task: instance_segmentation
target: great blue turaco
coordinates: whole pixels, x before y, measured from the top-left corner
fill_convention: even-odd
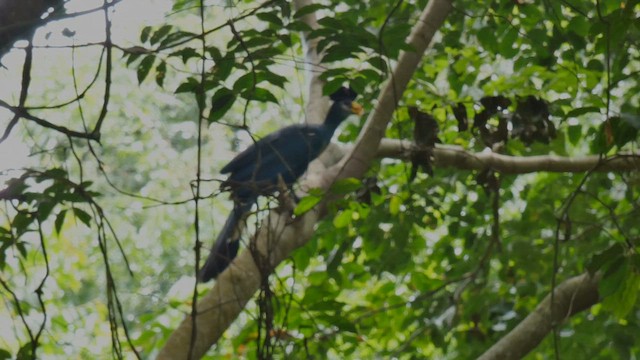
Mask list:
[[[281,190],[283,184],[290,188],[305,173],[310,162],[317,158],[327,147],[337,127],[351,114],[362,114],[362,106],[354,101],[357,95],[351,88],[342,87],[329,96],[333,102],[323,124],[298,124],[285,127],[255,142],[233,159],[221,169],[221,173],[230,175],[221,185],[221,189],[230,191],[234,206],[215,242],[206,261],[199,274],[199,281],[206,282],[216,277],[227,268],[230,263],[236,256],[239,248],[242,224],[259,196],[269,195]]]

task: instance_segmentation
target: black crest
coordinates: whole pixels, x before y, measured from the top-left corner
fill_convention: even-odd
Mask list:
[[[351,88],[347,88],[343,86],[330,95],[331,100],[336,101],[340,101],[349,100],[353,101],[357,96],[357,93]]]

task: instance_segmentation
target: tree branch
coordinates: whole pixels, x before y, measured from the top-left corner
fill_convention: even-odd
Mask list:
[[[557,172],[578,173],[593,170],[600,172],[616,171],[615,172],[640,170],[640,153],[618,154],[612,157],[602,159],[597,155],[574,157],[564,157],[552,155],[542,155],[521,157],[504,155],[492,152],[469,152],[458,146],[436,144],[433,154],[434,158],[434,165],[440,167],[450,167],[468,170],[483,170],[489,168],[493,169],[504,174],[521,174],[537,172]],[[383,139],[376,155],[381,158],[385,157],[409,160],[412,152],[415,147],[413,143],[405,140]]]
[[[407,40],[416,51],[402,53],[390,81],[380,95],[378,106],[372,113],[356,146],[358,150],[353,152],[357,159],[357,171],[342,174],[351,176],[364,174],[375,155],[375,151],[394,110],[398,100],[412,75],[415,71],[423,54],[436,31],[443,23],[451,8],[451,0],[431,0]],[[196,359],[203,356],[241,312],[246,304],[259,288],[262,274],[253,257],[253,251],[243,251],[217,279],[214,288],[205,295],[198,304],[197,331],[192,354]],[[324,212],[322,205],[293,220],[289,213],[279,214],[273,211],[268,215],[253,240],[260,256],[264,256],[273,267],[289,256],[297,248],[307,243],[313,234],[315,226]],[[188,353],[192,328],[192,319],[188,315],[173,333],[158,356],[158,359],[184,359]],[[321,179],[325,185],[332,184],[338,172],[334,171],[333,176],[325,172]],[[312,96],[317,83],[312,78],[311,89]],[[306,0],[298,0],[296,7],[304,6]],[[315,96],[308,101],[318,101]]]
[[[34,122],[43,127],[51,129],[72,137],[99,141],[99,134],[89,133],[72,130],[66,127],[57,125],[35,116],[27,112],[24,108],[12,106],[0,99],[0,107],[3,107],[13,112],[16,119],[23,118]],[[9,135],[11,128],[8,128],[0,139],[0,142],[4,141]]]
[[[415,51],[401,53],[396,66],[388,82],[379,94],[375,110],[371,112],[360,135],[350,153],[341,162],[325,173],[323,187],[327,187],[336,180],[352,177],[360,178],[365,174],[377,153],[372,149],[377,149],[385,133],[388,124],[396,108],[397,104],[412,76],[418,68],[423,55],[436,32],[444,22],[446,17],[452,9],[452,4],[450,0],[435,0],[429,2],[413,29],[407,40],[408,43]]]
[[[589,308],[599,302],[598,287],[599,276],[591,276],[587,273],[566,280],[555,289],[554,294],[555,299],[552,305],[551,300],[551,294],[547,295],[534,311],[512,330],[478,358],[478,360],[503,359],[520,359],[536,347],[556,325],[563,322],[570,317]]]

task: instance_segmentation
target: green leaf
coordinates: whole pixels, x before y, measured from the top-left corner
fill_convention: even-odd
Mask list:
[[[163,83],[166,75],[166,63],[165,61],[161,61],[159,65],[156,68],[156,74],[155,79],[158,86],[163,87]]]
[[[276,26],[277,27],[282,27],[283,23],[279,16],[272,12],[265,12],[256,14],[257,18],[263,21],[268,22]]]
[[[40,221],[44,221],[49,215],[57,203],[57,202],[47,199],[42,201],[41,201],[38,206],[37,215],[36,215]]]
[[[638,130],[640,130],[640,115],[638,115],[627,113],[620,113],[620,118],[628,124]]]
[[[324,96],[328,96],[333,93],[337,90],[342,86],[344,85],[346,79],[343,77],[337,77],[325,83],[323,87],[323,94]]]
[[[485,49],[491,51],[495,51],[498,44],[496,38],[495,30],[490,27],[483,27],[475,34],[481,46]]]
[[[620,244],[615,244],[606,250],[595,255],[587,262],[586,267],[589,273],[593,275],[599,270],[603,268],[614,262],[621,260],[623,257],[624,251],[624,247]]]
[[[632,271],[620,271],[621,279],[617,275],[615,279],[610,279],[610,281],[620,281],[616,291],[608,296],[604,296],[601,292],[599,296],[604,297],[603,302],[604,307],[611,310],[615,316],[621,319],[625,318],[635,306],[640,290],[640,276]]]
[[[613,117],[609,119],[609,124],[613,137],[614,144],[619,148],[636,139],[638,134],[638,130],[627,122],[623,120],[619,117]]]
[[[200,55],[195,49],[191,48],[184,48],[170,54],[169,56],[177,56],[181,57],[182,61],[186,64],[187,61],[192,58],[200,58]]]
[[[383,73],[387,73],[387,64],[385,60],[382,57],[378,56],[373,56],[368,59],[367,62]]]
[[[141,32],[140,39],[141,43],[145,43],[149,38],[152,28],[151,26],[145,26]]]
[[[587,113],[598,113],[600,112],[600,108],[595,106],[587,106],[589,107],[584,107],[576,108],[568,112],[565,116],[565,118],[575,118]]]
[[[510,59],[512,58],[521,51],[517,45],[516,41],[519,35],[518,28],[514,27],[510,27],[506,33],[501,40],[499,47],[500,54],[504,56],[505,58]]]
[[[62,210],[57,214],[54,225],[56,233],[59,234],[63,225],[67,210]]]
[[[192,77],[191,77],[187,79],[187,81],[179,85],[176,89],[174,93],[179,93],[190,92],[195,93],[199,85],[199,81]]]
[[[28,342],[23,345],[22,345],[17,354],[16,360],[30,360],[35,358],[34,354],[33,353],[33,348],[31,342]]]
[[[233,53],[227,53],[224,57],[215,62],[215,66],[214,67],[211,75],[220,81],[226,80],[231,73],[232,69],[236,66],[236,61]]]
[[[574,16],[570,21],[567,27],[570,30],[574,32],[578,35],[582,37],[587,37],[589,32],[590,24],[586,17],[581,15],[577,16]]]
[[[172,25],[164,25],[153,34],[150,39],[150,44],[153,45],[160,41],[161,40],[166,36],[168,35],[172,28]]]
[[[53,168],[45,171],[42,175],[38,177],[38,182],[49,179],[66,179],[67,177],[67,173],[64,169],[60,168]]]
[[[210,123],[219,120],[231,107],[235,101],[236,97],[235,93],[231,90],[225,87],[218,89],[212,98],[212,102],[211,109],[208,120]]]
[[[322,199],[322,196],[314,195],[307,195],[300,200],[294,210],[294,215],[299,216],[307,212],[317,205]]]
[[[332,62],[336,61],[345,60],[354,57],[354,52],[355,48],[351,46],[347,46],[340,44],[336,44],[325,49],[325,54],[321,60],[322,63]]]
[[[87,226],[90,227],[92,218],[90,214],[79,208],[75,207],[74,206],[73,210],[75,217],[78,219]]]
[[[359,179],[355,178],[345,178],[347,179],[342,179],[335,182],[331,187],[331,192],[335,194],[343,195],[351,193],[361,188],[362,187],[362,183]]]
[[[248,89],[241,93],[241,96],[245,99],[249,100],[253,100],[261,102],[272,102],[277,104],[279,102],[274,95],[269,91],[263,88],[257,87],[253,89]]]
[[[327,8],[327,6],[322,4],[318,4],[316,3],[314,4],[308,5],[303,7],[294,13],[293,18],[299,18],[305,15],[310,14],[317,11],[318,10],[322,9]]]
[[[140,57],[142,56],[142,53],[129,53],[127,57],[126,64],[127,66],[134,62],[135,61]]]
[[[233,86],[233,91],[239,93],[245,90],[250,89],[257,85],[261,81],[261,77],[258,72],[250,72],[243,75],[237,79]]]
[[[629,264],[624,258],[620,260],[613,263],[609,267],[605,272],[599,284],[599,294],[603,299],[617,292],[621,287],[626,276],[629,271]]]
[[[208,47],[206,50],[214,61],[216,63],[223,58],[222,54],[218,48],[214,47]]]
[[[343,228],[347,226],[351,223],[352,217],[352,210],[350,209],[340,211],[334,218],[333,221],[334,227],[338,229]]]
[[[155,61],[155,56],[153,55],[147,55],[141,62],[138,66],[137,71],[137,78],[140,85],[145,79],[149,73],[151,68],[153,65]]]
[[[171,32],[164,40],[163,39],[157,47],[162,49],[170,47],[188,38],[195,38],[199,35],[189,32],[181,31]]]
[[[30,214],[26,212],[22,211],[16,214],[13,219],[12,223],[12,227],[15,228],[17,233],[21,234],[27,231],[29,225],[36,219]]]
[[[570,141],[573,145],[578,145],[578,144],[582,137],[582,126],[580,125],[573,125],[568,127],[567,131],[568,137]]]
[[[389,210],[390,214],[394,216],[398,214],[400,210],[401,200],[399,196],[395,195],[394,194],[389,201]]]
[[[607,123],[605,122],[597,129],[594,137],[590,144],[590,150],[594,153],[603,154],[608,152],[613,146],[613,142],[609,135],[607,135]]]

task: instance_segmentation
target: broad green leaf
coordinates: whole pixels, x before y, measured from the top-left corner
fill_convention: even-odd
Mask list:
[[[92,218],[90,214],[79,208],[75,207],[73,209],[74,216],[78,219],[88,227],[91,227],[91,222]]]
[[[166,63],[165,61],[161,61],[159,65],[156,68],[156,75],[155,79],[158,86],[163,87],[164,81],[166,74]]]
[[[303,7],[294,13],[293,18],[299,18],[303,16],[317,11],[318,10],[322,9],[327,8],[327,6],[322,4],[316,3],[314,4],[308,5]]]
[[[580,125],[572,125],[568,127],[567,131],[568,137],[572,145],[578,145],[582,137],[582,126]]]
[[[337,77],[327,82],[326,82],[323,87],[323,94],[324,96],[328,96],[333,93],[337,90],[344,85],[346,79],[342,77]]]
[[[392,195],[389,201],[389,210],[390,214],[394,216],[398,214],[400,210],[401,200],[399,196],[395,195]]]
[[[600,295],[604,297],[603,302],[603,306],[611,310],[617,318],[623,319],[628,315],[635,306],[640,290],[640,275],[632,271],[624,272],[624,277],[622,278],[617,291],[616,291],[608,296]]]
[[[578,36],[585,37],[588,35],[590,24],[588,20],[584,16],[578,15],[580,16],[574,16],[570,21],[567,28],[571,31],[575,32]]]
[[[352,210],[348,209],[346,209],[339,212],[338,213],[334,218],[333,223],[335,227],[339,229],[347,226],[351,223],[352,217]]]
[[[257,87],[253,89],[248,89],[241,93],[242,97],[248,100],[254,100],[262,102],[272,102],[277,104],[279,102],[274,95],[269,91],[263,88]]]
[[[170,25],[163,25],[163,26],[158,29],[158,30],[154,32],[150,39],[150,45],[154,45],[164,38],[168,35],[172,28],[172,26]]]
[[[61,229],[63,225],[67,210],[61,210],[57,215],[55,221],[55,230],[57,234],[60,234]]]
[[[262,12],[262,13],[255,14],[257,18],[263,21],[268,22],[272,24],[277,27],[279,27],[283,26],[283,23],[281,19],[275,13],[271,12]]]
[[[586,106],[588,107],[583,107],[574,109],[570,111],[566,114],[565,118],[574,118],[589,113],[600,113],[600,109],[599,107],[591,106]]]
[[[615,244],[606,250],[595,255],[587,262],[586,267],[590,274],[595,274],[599,270],[609,265],[610,264],[623,259],[624,250],[623,246],[619,244]]]
[[[151,33],[152,27],[150,26],[145,26],[141,32],[140,39],[141,42],[144,43],[148,40]]]
[[[17,354],[16,360],[30,360],[35,358],[35,354],[33,354],[33,347],[31,343],[32,342],[26,342],[25,344],[21,346]]]
[[[186,82],[184,82],[177,87],[174,93],[178,94],[179,93],[190,92],[195,93],[199,85],[199,82],[195,78],[189,77]]]
[[[151,68],[153,65],[155,61],[155,55],[147,55],[140,63],[137,68],[137,78],[140,85],[145,79],[149,73]]]
[[[223,117],[225,113],[229,110],[235,101],[236,97],[235,93],[231,90],[224,87],[217,90],[215,94],[213,95],[212,100],[211,110],[209,114],[208,121],[213,123]]]
[[[193,48],[191,48],[187,47],[174,52],[169,55],[170,56],[179,56],[185,64],[189,59],[194,58],[200,58],[200,54]]]
[[[158,48],[163,49],[184,41],[190,38],[197,38],[198,35],[190,32],[180,31],[176,31],[170,33],[159,43]]]
[[[300,200],[294,210],[294,215],[299,216],[307,212],[317,205],[322,199],[322,196],[312,195],[307,195]]]
[[[354,178],[345,178],[347,179],[342,179],[335,182],[331,187],[331,192],[343,195],[351,193],[361,188],[363,183],[358,179]]]
[[[602,278],[599,284],[599,294],[603,299],[619,291],[623,286],[625,279],[628,275],[630,268],[628,263],[624,258],[614,263],[607,269]]]

